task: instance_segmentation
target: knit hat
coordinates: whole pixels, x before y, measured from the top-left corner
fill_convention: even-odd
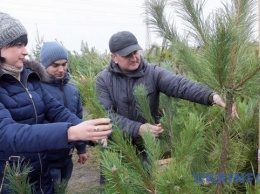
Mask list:
[[[68,60],[68,55],[66,50],[62,45],[57,42],[44,42],[40,52],[40,60],[41,64],[47,68],[54,62],[63,59]]]
[[[133,52],[138,50],[142,50],[142,48],[140,47],[136,38],[131,32],[126,31],[122,31],[115,34],[110,38],[109,42],[109,46],[110,52],[114,53],[118,53],[121,56],[126,56]]]
[[[23,35],[27,35],[27,32],[25,28],[21,23],[20,21],[14,18],[8,14],[1,12],[0,13],[0,48],[2,48],[6,46],[18,38]]]

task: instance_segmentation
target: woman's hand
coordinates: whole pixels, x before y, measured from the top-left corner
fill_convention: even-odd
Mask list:
[[[71,126],[68,130],[68,140],[69,142],[78,141],[86,141],[90,140],[94,141],[96,140],[107,139],[107,138],[112,132],[112,125],[109,118],[100,118],[98,119],[88,120],[81,123],[75,126]]]

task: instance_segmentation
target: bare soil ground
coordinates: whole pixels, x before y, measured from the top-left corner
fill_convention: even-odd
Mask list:
[[[73,155],[73,159],[74,165],[72,176],[68,184],[68,194],[88,194],[101,193],[97,191],[101,189],[99,184],[100,178],[100,168],[99,155],[96,147],[88,147],[88,159],[84,165],[79,164],[77,160],[78,160],[78,156],[75,152]]]

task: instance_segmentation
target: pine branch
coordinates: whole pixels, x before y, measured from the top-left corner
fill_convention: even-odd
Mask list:
[[[34,185],[29,183],[28,174],[32,171],[32,167],[29,166],[29,164],[23,164],[23,166],[21,161],[20,161],[16,163],[18,164],[12,163],[11,165],[9,162],[7,166],[6,177],[9,183],[7,186],[7,189],[12,192],[10,193],[19,194],[32,194],[32,186]]]
[[[168,0],[146,0],[145,3],[146,8],[148,16],[147,17],[147,25],[155,29],[155,30],[159,35],[161,37],[171,42],[175,40],[178,38],[176,29],[173,24],[174,22],[173,20],[172,23],[167,22],[167,20],[165,16],[165,9],[167,6]]]
[[[59,184],[55,184],[54,186],[55,192],[57,194],[65,194],[67,190],[67,188],[68,182],[65,180],[61,180],[63,181]]]
[[[148,97],[146,87],[142,84],[138,86],[137,86],[134,91],[134,94],[137,101],[139,110],[140,110],[140,114],[145,118],[147,122],[151,124],[155,124],[155,122],[151,114],[151,112]]]
[[[108,117],[104,108],[100,103],[97,96],[95,84],[95,77],[92,75],[81,75],[81,76],[77,78],[77,85],[80,91],[83,103],[86,107],[88,113],[92,115],[93,118],[103,118]]]
[[[176,52],[178,56],[179,63],[190,73],[189,76],[192,77],[192,75],[195,79],[201,81],[199,82],[207,83],[207,77],[202,76],[202,73],[205,73],[205,71],[209,72],[207,71],[209,70],[205,69],[205,66],[200,65],[199,57],[195,54],[197,50],[189,48],[186,42],[185,44],[185,41],[181,42],[182,41],[179,41],[175,43]]]
[[[155,191],[154,185],[150,182],[149,177],[149,176],[145,170],[143,168],[140,159],[137,159],[135,148],[131,145],[131,141],[126,141],[120,129],[115,130],[117,129],[113,130],[113,134],[112,138],[113,140],[120,149],[125,156],[126,158],[129,162],[136,170],[142,178],[146,186],[146,188],[153,192]]]
[[[235,80],[235,78],[236,72],[235,74],[236,68],[236,56],[237,50],[238,49],[234,48],[231,50],[231,54],[230,67],[230,72],[229,70],[230,74],[229,87],[232,88],[233,88]]]
[[[176,2],[175,3],[174,1],[173,6],[177,6],[177,12],[182,19],[187,22],[186,25],[190,30],[190,26],[192,26],[192,30],[189,31],[194,37],[200,44],[201,45],[207,46],[208,42],[208,41],[206,37],[206,30],[204,26],[204,24],[202,20],[203,17],[202,12],[205,2],[205,0],[202,1],[200,0],[195,4],[194,0],[181,0]]]
[[[241,86],[242,88],[244,84],[248,81],[259,72],[260,68],[259,66],[258,68],[257,68],[250,73],[242,80],[236,85],[234,86],[233,90],[240,90]]]
[[[116,166],[113,166],[112,171],[114,179],[115,184],[116,182],[115,188],[116,186],[116,191],[119,193],[123,193],[123,191],[119,185],[120,184],[116,184],[120,181],[119,179]]]

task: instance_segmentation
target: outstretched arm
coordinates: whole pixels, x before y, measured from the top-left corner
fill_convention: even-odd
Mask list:
[[[81,123],[75,126],[68,122],[61,122],[44,124],[40,124],[30,125],[26,124],[18,123],[13,120],[9,111],[0,103],[0,151],[21,152],[39,152],[56,149],[61,149],[68,148],[68,142],[73,141],[78,141],[97,140],[106,139],[110,135],[112,131],[112,127],[110,123],[110,119],[105,118],[101,119],[89,120]]]

